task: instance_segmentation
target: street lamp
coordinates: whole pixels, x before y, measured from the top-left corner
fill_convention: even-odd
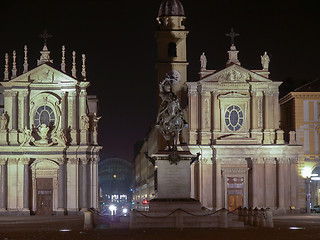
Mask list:
[[[306,187],[306,212],[309,213],[311,212],[311,180],[320,180],[320,178],[316,176],[318,176],[318,174],[312,174],[312,169],[309,167],[304,167],[302,170],[302,175],[305,179]]]

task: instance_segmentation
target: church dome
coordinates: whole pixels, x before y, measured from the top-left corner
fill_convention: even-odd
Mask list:
[[[158,17],[165,16],[184,16],[184,10],[183,6],[179,0],[164,0],[161,4],[159,9],[158,16]]]

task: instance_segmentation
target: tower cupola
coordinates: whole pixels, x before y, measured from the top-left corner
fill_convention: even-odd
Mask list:
[[[179,0],[164,0],[161,4],[159,9],[158,16],[158,17],[165,16],[184,16],[184,10],[183,6]]]

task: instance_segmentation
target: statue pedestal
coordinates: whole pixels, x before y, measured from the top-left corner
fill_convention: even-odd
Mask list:
[[[201,211],[201,206],[200,202],[193,199],[191,199],[191,171],[190,164],[192,160],[195,156],[188,151],[163,151],[152,155],[152,158],[156,159],[155,162],[155,199],[152,199],[149,204],[149,211],[173,211],[179,208],[188,211]]]
[[[161,153],[153,154],[152,157],[156,158],[155,165],[155,175],[156,180],[155,187],[155,194],[156,198],[176,198],[180,199],[185,198],[190,198],[191,188],[191,170],[190,166],[191,158],[194,157],[191,153],[185,152],[167,153]]]

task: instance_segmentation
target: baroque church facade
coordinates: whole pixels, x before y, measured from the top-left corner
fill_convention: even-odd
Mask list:
[[[100,117],[97,116],[97,105],[98,101],[96,97],[87,95],[87,88],[91,83],[86,79],[85,54],[82,55],[82,64],[81,79],[77,79],[76,66],[76,52],[72,54],[73,61],[70,75],[66,73],[65,54],[65,46],[62,47],[62,56],[61,69],[54,68],[50,53],[45,43],[36,67],[29,71],[28,66],[27,47],[25,45],[24,54],[23,74],[17,76],[16,51],[13,52],[12,61],[12,74],[9,74],[9,55],[5,55],[5,64],[4,79],[1,83],[2,87],[4,107],[0,127],[0,215],[58,214],[77,214],[90,208],[98,208],[98,169],[99,153],[102,147],[97,144],[97,128]]]
[[[279,126],[280,117],[279,112],[279,87],[281,83],[269,79],[269,58],[266,52],[261,58],[262,70],[249,70],[242,67],[238,58],[238,52],[233,41],[228,52],[229,58],[224,69],[220,70],[207,70],[207,60],[203,52],[201,59],[200,80],[191,82],[187,80],[186,40],[188,33],[183,24],[185,18],[183,6],[178,0],[164,0],[160,7],[158,17],[158,30],[155,34],[158,48],[158,61],[156,65],[159,83],[167,76],[174,80],[173,90],[178,97],[181,104],[185,109],[185,114],[189,127],[181,136],[179,149],[194,154],[201,153],[200,159],[195,163],[191,165],[191,197],[200,201],[203,207],[216,210],[225,208],[231,211],[238,207],[270,207],[274,212],[282,213],[305,210],[305,191],[304,181],[300,174],[304,162],[302,146],[297,144],[292,138],[288,144],[284,140],[284,133]],[[155,196],[156,183],[154,179],[154,169],[143,152],[151,154],[163,149],[157,129],[153,128],[135,160],[135,206],[141,209],[141,203],[144,199],[149,200]],[[232,30],[229,36],[233,39],[236,34]]]

